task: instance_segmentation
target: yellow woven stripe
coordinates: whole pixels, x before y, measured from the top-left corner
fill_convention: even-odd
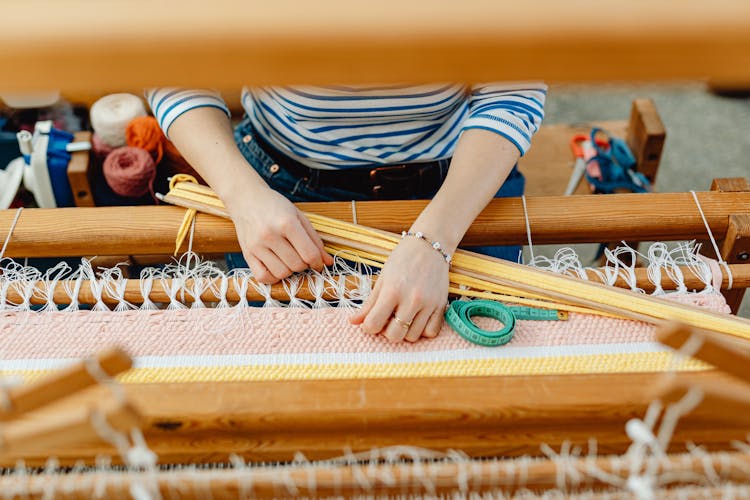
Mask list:
[[[221,382],[228,381],[320,380],[329,379],[374,378],[413,378],[459,376],[538,375],[614,373],[659,372],[672,368],[682,371],[695,371],[709,369],[708,365],[693,359],[675,363],[670,352],[655,352],[636,354],[585,355],[558,357],[505,359],[499,360],[470,360],[435,362],[378,364],[319,364],[297,365],[267,365],[208,367],[141,368],[132,370],[119,379],[125,383]],[[35,371],[3,371],[7,375],[22,375],[25,381],[36,379],[49,372]]]

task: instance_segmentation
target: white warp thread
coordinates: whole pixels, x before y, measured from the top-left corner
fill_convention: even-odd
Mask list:
[[[19,207],[16,212],[16,214],[12,222],[2,247],[0,250],[0,261],[1,261],[9,243],[16,226],[21,214],[23,207]]]
[[[733,283],[733,277],[727,262],[723,258],[717,244],[703,211],[695,190],[690,190],[705,227],[720,265],[724,267],[727,273],[728,281],[728,285],[727,290],[731,290]]]
[[[51,282],[61,282],[71,302],[65,311],[78,311],[78,295],[85,281],[96,300],[94,310],[100,311],[113,309],[104,302],[105,295],[114,298],[116,312],[137,307],[125,300],[126,280],[118,269],[103,269],[96,273],[87,259],[82,259],[77,270],[61,265],[43,274],[32,267],[26,267],[10,259],[5,259],[0,270],[0,309],[23,311],[32,309],[32,299],[47,305],[48,310],[53,310],[55,286]],[[192,304],[193,308],[208,307],[200,297],[209,290],[218,302],[218,307],[230,307],[227,292],[231,284],[240,296],[236,306],[248,306],[246,295],[250,286],[262,295],[266,306],[278,306],[283,305],[271,297],[271,287],[255,282],[249,269],[236,269],[228,274],[212,261],[201,261],[195,253],[186,253],[173,263],[159,268],[145,268],[141,273],[139,286],[143,301],[139,308],[143,310],[152,310],[158,307],[150,298],[154,281],[158,282],[169,297],[168,309],[183,309]],[[596,274],[603,283],[613,285],[618,278],[624,279],[633,290],[639,291],[632,266],[625,265],[619,256],[628,253],[633,261],[636,255],[647,262],[649,279],[655,285],[654,296],[666,293],[662,277],[662,269],[676,285],[678,293],[687,291],[680,266],[687,266],[704,284],[706,293],[713,291],[711,262],[702,259],[695,248],[683,245],[668,251],[663,243],[654,243],[645,256],[628,247],[606,252],[608,263],[603,270],[584,267],[575,252],[569,248],[559,249],[552,259],[538,254],[530,264],[531,266],[588,280],[588,273]],[[343,308],[355,308],[368,297],[372,290],[372,268],[359,264],[351,266],[340,256],[334,256],[334,265],[321,272],[310,270],[302,274],[295,275],[282,282],[284,289],[291,294],[290,304],[299,307],[316,308],[331,306],[323,300],[324,293]],[[11,303],[8,296],[12,292],[22,297],[19,303]],[[302,291],[309,291],[314,300],[301,300],[299,296]],[[347,289],[346,285],[353,277],[358,285],[355,289]]]
[[[521,196],[524,214],[526,231],[527,236],[531,262],[534,262],[535,258],[534,253],[531,233],[530,224],[525,195]]]

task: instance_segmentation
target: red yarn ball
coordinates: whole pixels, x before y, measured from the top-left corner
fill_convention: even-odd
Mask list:
[[[138,148],[126,146],[115,149],[106,157],[103,167],[104,178],[112,190],[120,196],[137,198],[153,192],[153,185],[156,174],[156,165],[148,151]]]

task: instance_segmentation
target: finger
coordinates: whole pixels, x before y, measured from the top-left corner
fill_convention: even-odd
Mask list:
[[[386,289],[380,291],[371,309],[367,314],[362,323],[361,327],[366,333],[375,334],[382,332],[388,323],[398,302],[397,294]]]
[[[276,279],[263,263],[252,255],[244,255],[245,260],[246,260],[254,278],[258,281],[265,284],[269,284],[274,283],[277,281]]]
[[[275,255],[292,271],[299,272],[306,270],[309,267],[286,238],[281,238],[280,240],[276,240],[270,248]]]
[[[309,220],[301,213],[299,213],[299,219],[303,227],[312,241],[317,247],[324,264],[327,265],[333,265],[333,257],[325,251],[323,243],[319,235],[315,230]]]
[[[256,256],[275,278],[274,283],[289,276],[293,273],[274,252],[268,248],[261,248],[256,252]]]
[[[359,310],[349,318],[350,323],[356,325],[361,324],[376,302],[379,291],[379,288],[376,283],[375,288],[368,298]]]
[[[399,307],[391,317],[382,334],[391,342],[398,342],[404,339],[414,322],[417,315],[417,311],[410,311],[403,307]],[[400,320],[396,320],[397,317]]]
[[[403,339],[409,342],[415,342],[422,336],[429,319],[431,318],[431,313],[427,310],[422,310],[417,314],[408,330],[406,335]]]
[[[320,250],[304,228],[302,222],[298,222],[287,235],[287,238],[293,247],[295,251],[307,265],[317,271],[321,271],[323,267],[323,258]]]
[[[443,308],[439,308],[433,312],[428,321],[426,325],[425,330],[423,334],[425,338],[434,338],[438,336],[442,328],[444,321],[444,315]]]

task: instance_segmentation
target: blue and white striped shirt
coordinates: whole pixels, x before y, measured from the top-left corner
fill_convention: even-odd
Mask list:
[[[242,94],[242,104],[255,129],[265,140],[290,157],[312,168],[333,169],[428,161],[451,157],[462,130],[475,128],[490,130],[508,139],[524,154],[543,119],[546,85],[536,84],[486,84],[470,86],[459,84],[356,86],[309,86],[246,88]],[[183,113],[198,107],[215,107],[229,114],[226,104],[215,91],[162,88],[147,91],[148,101],[163,130],[168,134],[170,125]]]

